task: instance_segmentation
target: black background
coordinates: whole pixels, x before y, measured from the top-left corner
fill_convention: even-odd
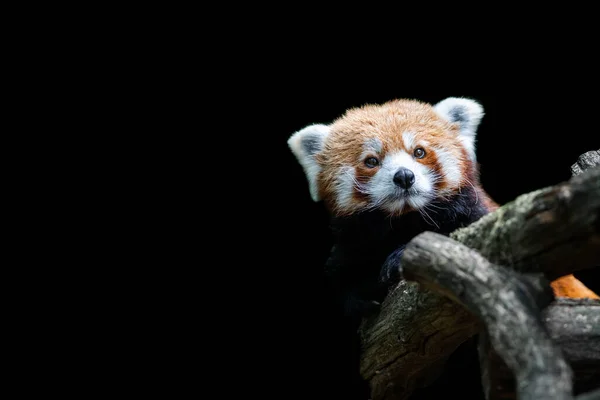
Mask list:
[[[289,150],[286,140],[296,131],[312,123],[330,123],[347,109],[369,103],[380,103],[396,98],[409,98],[435,103],[449,97],[468,97],[479,101],[486,111],[478,130],[476,150],[481,172],[481,184],[500,205],[510,201],[522,194],[570,179],[570,167],[583,152],[600,149],[600,137],[592,120],[594,114],[593,105],[587,106],[580,102],[523,92],[503,97],[488,93],[458,91],[438,93],[419,91],[407,92],[394,87],[375,90],[333,92],[312,90],[299,88],[292,93],[281,93],[269,107],[259,133],[259,147],[268,144],[258,156],[260,160],[269,163],[269,182],[263,190],[268,193],[259,200],[261,210],[254,226],[263,226],[268,219],[272,226],[266,228],[269,233],[259,235],[266,275],[279,277],[285,284],[270,287],[262,297],[284,303],[285,310],[277,315],[275,336],[280,337],[294,336],[293,349],[276,354],[273,362],[281,365],[286,373],[277,374],[283,393],[290,397],[289,390],[309,394],[322,393],[328,399],[362,399],[357,388],[337,379],[348,356],[342,350],[346,344],[335,340],[341,322],[325,314],[327,308],[323,305],[322,280],[323,265],[331,245],[326,212],[321,204],[311,200],[303,170]],[[477,374],[477,360],[468,345],[454,356],[452,370],[445,374],[436,384],[416,398],[434,398],[441,394],[459,394],[461,398],[480,398]],[[581,275],[590,286],[597,288],[593,274]]]

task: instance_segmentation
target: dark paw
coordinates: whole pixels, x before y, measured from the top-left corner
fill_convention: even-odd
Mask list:
[[[402,278],[401,257],[404,251],[405,246],[401,246],[389,255],[384,263],[381,268],[380,275],[380,281],[381,283],[390,285],[399,282]]]

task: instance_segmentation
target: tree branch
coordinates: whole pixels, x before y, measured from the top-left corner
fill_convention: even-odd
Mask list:
[[[416,388],[426,386],[436,379],[447,359],[461,343],[478,332],[481,328],[476,318],[463,307],[449,301],[442,296],[423,289],[416,283],[402,280],[394,291],[389,294],[382,304],[379,316],[364,321],[360,330],[363,349],[361,355],[361,376],[370,382],[372,399],[407,399]]]
[[[455,240],[486,253],[486,258],[502,263],[521,271],[543,271],[552,279],[599,263],[600,256],[594,247],[600,243],[600,166],[564,183],[521,196],[512,203],[507,204],[468,227],[457,231],[451,235]],[[438,376],[440,367],[461,343],[481,330],[481,323],[476,317],[459,304],[450,302],[440,294],[418,287],[417,283],[403,281],[384,301],[379,315],[364,321],[360,329],[363,346],[361,357],[361,375],[370,382],[373,400],[408,398],[415,388],[428,385]],[[548,289],[548,281],[529,277],[523,285],[534,295],[529,301],[541,309],[547,300],[542,287]],[[433,287],[458,300],[457,295],[439,285]],[[582,169],[587,165],[584,157],[578,167]]]
[[[600,150],[593,150],[583,154],[579,156],[577,162],[571,166],[571,171],[573,176],[581,174],[584,171],[595,166],[600,165]]]
[[[595,166],[563,183],[519,196],[515,201],[506,204],[467,227],[456,230],[449,236],[475,250],[491,262],[509,267],[521,272],[542,272],[551,280],[585,268],[589,268],[600,264],[600,184],[600,166]]]
[[[430,232],[426,232],[417,236],[407,245],[403,258],[403,264],[405,277],[435,288],[466,307],[484,322],[491,343],[494,349],[503,359],[515,375],[517,399],[572,399],[572,372],[562,353],[548,335],[542,323],[538,305],[548,301],[549,294],[540,287],[530,284],[516,273],[508,269],[492,264],[475,251],[445,236]]]
[[[551,334],[554,341],[558,344],[575,373],[574,386],[574,391],[579,393],[589,391],[597,386],[595,375],[600,364],[600,352],[595,350],[599,347],[599,334],[589,327],[590,322],[597,322],[600,317],[600,303],[584,299],[559,299],[553,304],[544,310],[546,327]],[[484,332],[479,337],[479,343],[478,347],[482,377],[482,383],[487,400],[504,400],[514,396],[514,375],[503,360],[494,350]],[[596,151],[590,151],[580,156],[577,162],[571,166],[572,175],[578,175],[591,168],[600,164],[600,154]],[[586,322],[585,327],[579,322]]]
[[[560,298],[542,311],[542,318],[553,341],[559,346],[575,373],[574,392],[579,393],[587,392],[593,389],[600,389],[600,381],[599,377],[600,371],[600,301],[589,299],[568,299]]]
[[[597,376],[600,366],[600,301],[589,299],[569,299],[561,298],[556,300],[541,312],[543,323],[555,345],[559,347],[575,374],[573,384],[573,393],[584,393],[597,388],[599,384]],[[487,400],[505,400],[514,397],[514,374],[490,344],[486,334],[480,334],[479,351],[482,381]]]

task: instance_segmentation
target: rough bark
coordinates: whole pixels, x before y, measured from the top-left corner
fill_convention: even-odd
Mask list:
[[[449,236],[477,251],[491,262],[511,268],[521,272],[542,272],[551,280],[582,269],[600,265],[600,185],[600,166],[595,166],[582,174],[575,176],[566,182],[519,196],[515,201],[506,204],[467,227],[455,231]]]
[[[542,320],[554,343],[559,347],[574,373],[574,393],[585,393],[595,389],[600,385],[598,377],[600,373],[600,301],[588,299],[557,299],[541,312]],[[514,374],[499,355],[494,350],[490,344],[486,335],[481,334],[479,346],[483,388],[488,400],[515,399],[514,380]]]
[[[543,310],[544,320],[553,340],[557,343],[570,361],[578,364],[595,363],[599,376],[598,382],[600,386],[600,301],[589,299],[571,299],[561,298],[554,301],[552,305]]]
[[[572,399],[572,372],[560,349],[549,336],[541,320],[540,305],[550,302],[551,297],[544,287],[529,283],[528,279],[506,268],[490,263],[478,253],[448,237],[430,232],[426,232],[416,237],[407,245],[403,258],[404,277],[432,287],[465,306],[484,323],[490,343],[498,355],[503,359],[515,376],[517,399]]]
[[[379,316],[364,322],[361,329],[363,348],[362,352],[361,375],[370,382],[372,399],[407,399],[416,388],[429,385],[438,375],[446,360],[461,343],[478,332],[481,328],[477,319],[461,305],[450,302],[443,296],[423,289],[415,282],[401,281],[397,288],[389,294],[383,303]]]
[[[581,174],[585,170],[600,164],[600,150],[593,150],[580,155],[576,163],[571,166],[571,171],[573,176]]]
[[[589,299],[557,299],[554,303],[543,311],[543,319],[552,339],[561,349],[575,373],[575,393],[587,392],[593,389],[600,389],[600,301]]]
[[[600,355],[598,349],[600,345],[599,324],[595,330],[588,324],[597,322],[600,317],[600,304],[596,301],[564,299],[560,299],[544,311],[546,327],[550,332],[554,341],[561,349],[575,372],[574,383],[574,392],[579,393],[588,391],[598,386],[595,377],[600,367]],[[480,342],[478,347],[482,374],[482,383],[487,400],[498,400],[514,398],[514,377],[512,372],[494,350],[485,334],[483,332],[479,338]],[[596,151],[591,151],[581,155],[576,163],[571,166],[571,171],[573,176],[579,175],[585,171],[600,164],[600,153]]]
[[[495,260],[519,271],[542,271],[551,279],[591,266],[600,264],[600,255],[594,247],[599,245],[600,217],[600,168],[595,169],[562,184],[521,196],[478,222],[453,234],[452,238],[486,254],[484,259]],[[461,343],[481,330],[480,320],[461,305],[447,300],[445,296],[457,296],[448,290],[438,293],[418,287],[416,283],[403,281],[384,301],[379,315],[364,322],[360,330],[363,343],[361,374],[370,382],[373,400],[388,399],[407,399],[416,387],[427,385],[438,376],[439,368]],[[547,287],[547,281],[532,277],[526,278],[526,288],[540,295],[534,303],[539,308],[544,304],[544,295],[536,287]],[[588,161],[580,159],[582,166]]]

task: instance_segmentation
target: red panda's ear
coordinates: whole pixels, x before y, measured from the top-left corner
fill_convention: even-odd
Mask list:
[[[477,129],[484,114],[483,107],[475,100],[464,98],[451,97],[437,103],[434,107],[435,112],[442,118],[452,123],[458,124],[460,131],[460,135],[463,142],[472,159],[475,160],[475,141]]]
[[[329,133],[329,127],[321,124],[315,124],[306,127],[294,133],[288,140],[288,144],[292,152],[302,166],[306,175],[309,185],[310,193],[313,200],[317,201],[321,200],[318,193],[318,186],[317,181],[318,175],[321,169],[320,165],[316,162],[316,155],[322,150],[326,138]]]

